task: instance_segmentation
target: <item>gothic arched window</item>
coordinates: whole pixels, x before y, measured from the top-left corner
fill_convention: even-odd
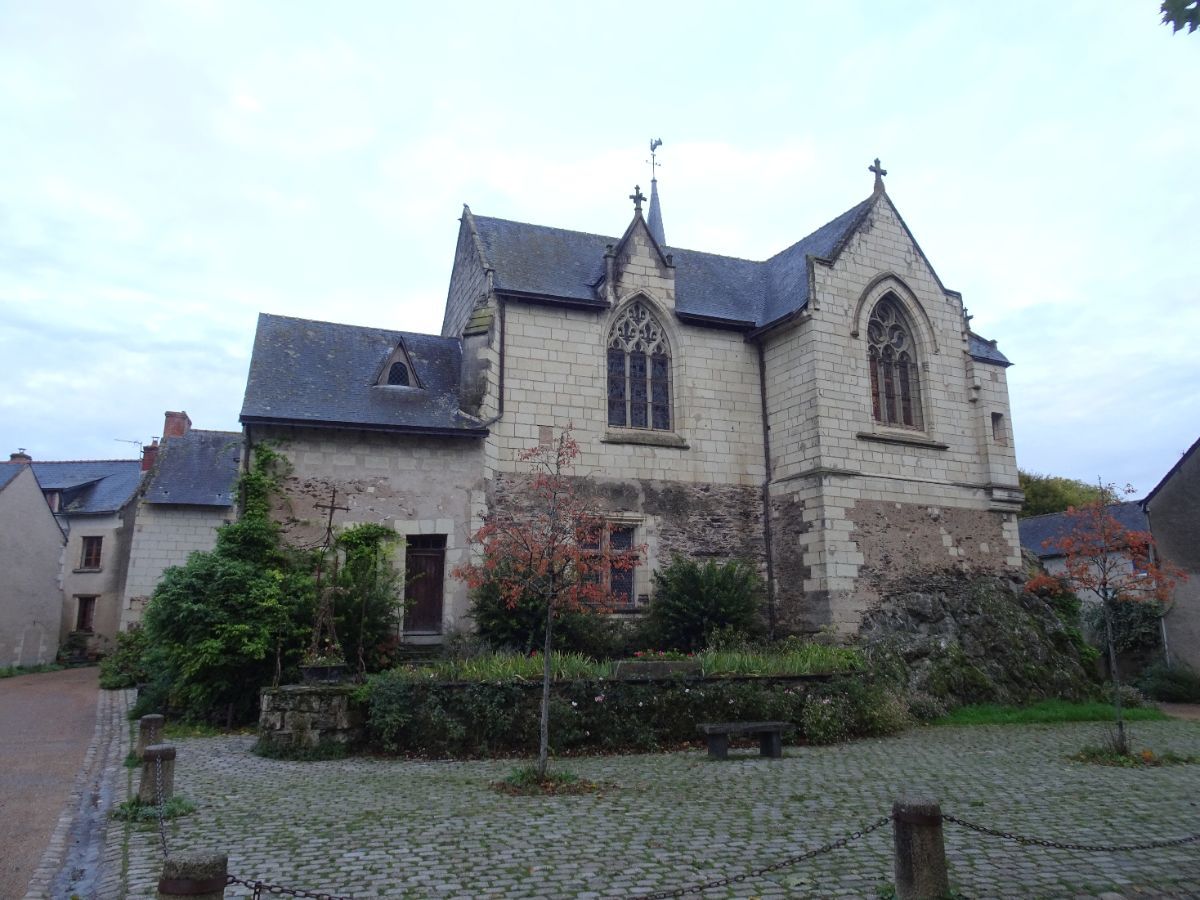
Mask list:
[[[615,322],[609,334],[607,355],[608,421],[609,426],[671,430],[670,350],[666,336],[660,324],[646,304],[639,300],[629,305]]]
[[[898,302],[890,295],[880,300],[873,309],[868,324],[868,358],[874,420],[882,424],[923,429],[919,371],[912,330]]]

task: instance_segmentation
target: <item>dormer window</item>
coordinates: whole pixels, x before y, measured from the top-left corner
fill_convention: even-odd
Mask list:
[[[379,372],[375,383],[379,386],[416,388],[422,387],[416,371],[402,339],[384,360]]]
[[[410,386],[410,379],[408,366],[403,362],[393,362],[388,370],[387,384],[393,386]]]

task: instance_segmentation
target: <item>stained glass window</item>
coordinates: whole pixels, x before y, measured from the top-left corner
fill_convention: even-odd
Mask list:
[[[868,358],[873,418],[882,424],[915,428],[923,428],[919,375],[911,329],[903,312],[895,298],[889,295],[879,301],[872,312],[868,324]]]
[[[639,300],[628,306],[614,324],[609,336],[607,362],[608,394],[608,422],[610,426],[662,430],[671,430],[670,351],[666,336],[660,324],[646,304]]]

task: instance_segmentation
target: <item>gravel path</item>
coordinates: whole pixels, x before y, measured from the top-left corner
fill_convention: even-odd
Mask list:
[[[19,676],[0,680],[0,900],[12,900],[23,897],[57,828],[62,810],[73,790],[95,730],[96,721],[98,669],[93,667]]]
[[[741,756],[725,762],[709,762],[702,751],[567,760],[562,766],[607,786],[599,794],[538,799],[502,797],[487,784],[512,769],[512,761],[406,761],[368,758],[309,763],[270,761],[250,754],[251,737],[192,739],[178,742],[177,790],[200,806],[198,812],[170,825],[172,849],[215,849],[229,851],[231,872],[243,877],[361,898],[622,898],[753,870],[824,843],[889,812],[893,798],[905,793],[928,793],[959,817],[1004,830],[1076,843],[1137,843],[1200,833],[1200,764],[1131,770],[1073,763],[1066,758],[1086,743],[1098,741],[1103,725],[922,728],[894,738],[866,740],[828,748],[789,748],[781,762]],[[1130,853],[1080,852],[1026,847],[946,826],[947,849],[953,883],[966,897],[1200,897],[1200,844]],[[814,860],[701,895],[708,898],[874,897],[893,880],[889,826]],[[131,827],[127,847],[112,850],[120,831],[112,829],[109,852],[121,856],[128,872],[116,897],[151,898],[162,860],[151,828]],[[1200,723],[1176,721],[1134,724],[1134,742],[1161,751],[1200,755]],[[228,889],[227,898],[248,896],[244,889]]]

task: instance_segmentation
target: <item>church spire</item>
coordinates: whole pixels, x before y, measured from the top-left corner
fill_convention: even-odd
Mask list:
[[[652,172],[651,191],[649,209],[647,220],[647,226],[651,234],[661,247],[666,247],[665,235],[657,186],[656,170],[659,165],[656,160],[656,149],[662,145],[662,139],[652,139],[650,144]]]

